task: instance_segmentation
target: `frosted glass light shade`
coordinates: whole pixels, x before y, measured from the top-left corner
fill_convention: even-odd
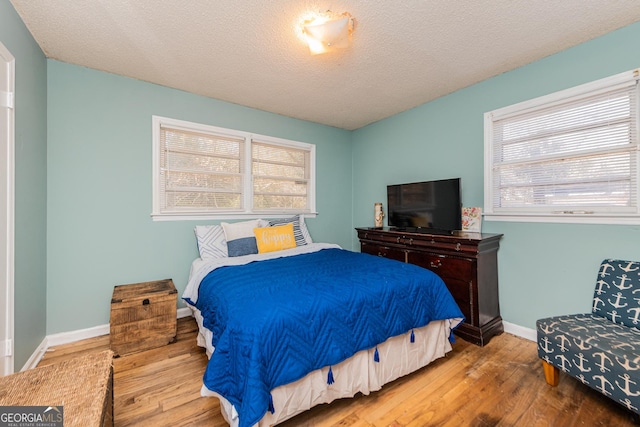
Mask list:
[[[349,46],[352,26],[352,18],[347,17],[320,23],[314,23],[304,26],[305,35],[311,54],[320,54],[330,52],[336,49],[342,49]]]

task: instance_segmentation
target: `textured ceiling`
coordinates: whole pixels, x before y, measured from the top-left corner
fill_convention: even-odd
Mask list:
[[[326,1],[284,0],[87,0],[80,1],[10,0],[48,58],[117,74],[283,115],[351,130],[390,116],[640,20],[640,0],[409,0],[392,2],[379,0]],[[310,12],[349,12],[356,21],[352,46],[336,53],[312,56],[299,37],[299,21]]]

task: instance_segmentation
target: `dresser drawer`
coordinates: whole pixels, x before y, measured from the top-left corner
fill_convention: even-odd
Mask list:
[[[388,247],[388,246],[372,244],[365,242],[361,242],[361,252],[383,257],[404,262],[406,261],[406,251],[400,249]]]
[[[434,272],[444,279],[449,278],[453,278],[464,282],[473,280],[473,260],[457,258],[453,258],[445,255],[438,255],[409,251],[408,254],[407,262],[426,268]]]

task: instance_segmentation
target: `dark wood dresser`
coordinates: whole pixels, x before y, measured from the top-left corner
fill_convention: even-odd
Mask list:
[[[402,231],[394,228],[356,228],[361,245],[361,252],[380,256],[424,267],[436,273],[443,279],[466,318],[464,322],[456,329],[455,334],[468,341],[481,346],[485,345],[491,337],[504,332],[499,307],[497,254],[502,234],[496,234],[457,232],[453,234],[434,234]]]

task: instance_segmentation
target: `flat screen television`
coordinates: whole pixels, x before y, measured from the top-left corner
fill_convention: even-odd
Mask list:
[[[439,180],[391,185],[387,185],[387,215],[389,227],[409,231],[432,233],[450,233],[455,230],[460,230],[462,226],[461,178]]]

